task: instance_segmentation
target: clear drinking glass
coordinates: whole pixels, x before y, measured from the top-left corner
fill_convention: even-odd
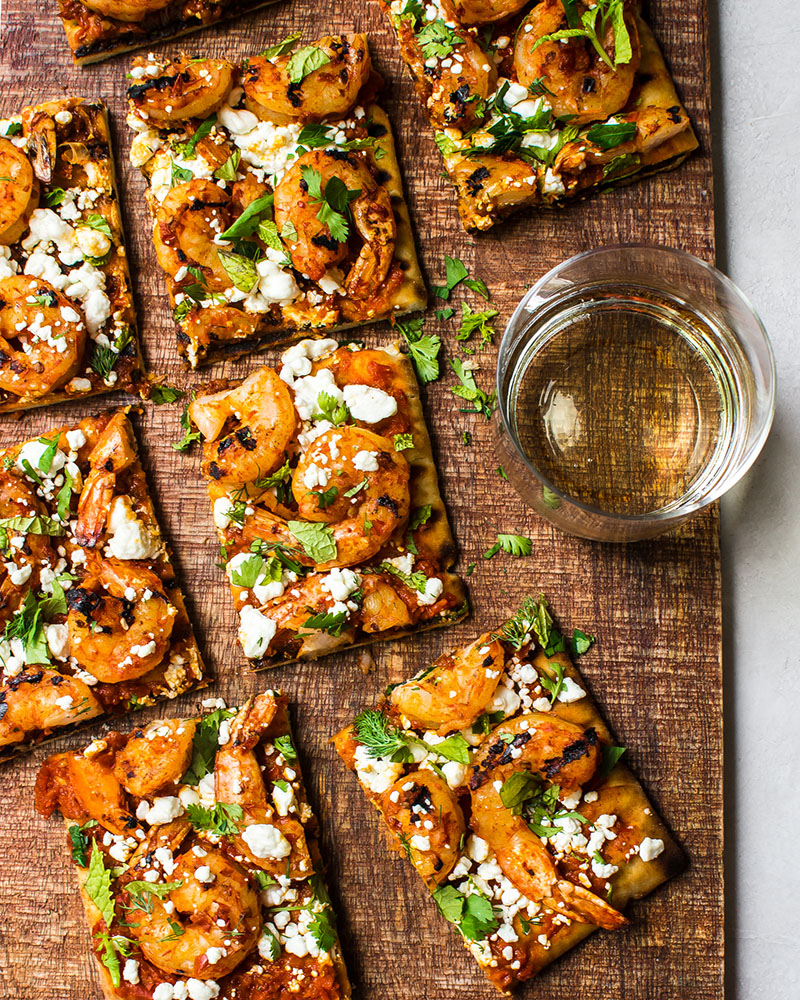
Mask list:
[[[741,291],[720,271],[683,251],[652,246],[618,246],[582,253],[553,268],[529,290],[512,315],[501,342],[497,372],[498,410],[495,416],[498,449],[508,477],[525,501],[566,532],[596,540],[627,541],[651,537],[672,528],[725,493],[747,472],[764,444],[774,416],[775,368],[771,346],[761,321]]]

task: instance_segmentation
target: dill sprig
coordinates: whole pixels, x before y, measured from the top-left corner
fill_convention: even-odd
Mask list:
[[[358,715],[354,721],[354,728],[359,741],[370,757],[387,759],[394,763],[407,762],[413,759],[408,744],[408,738],[400,729],[389,721],[384,714],[376,710],[365,710]]]

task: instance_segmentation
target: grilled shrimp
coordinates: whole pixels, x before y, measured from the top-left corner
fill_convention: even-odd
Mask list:
[[[640,62],[640,47],[637,26],[630,1],[625,4],[625,23],[630,38],[632,53],[628,61],[614,67],[615,31],[610,20],[599,40],[612,65],[602,58],[589,40],[584,37],[570,38],[564,41],[539,41],[544,37],[567,27],[566,13],[560,0],[543,0],[531,10],[517,31],[514,52],[514,66],[519,83],[527,87],[539,79],[547,89],[549,102],[557,116],[571,116],[571,123],[578,124],[605,119],[623,108],[628,100]],[[596,27],[600,36],[601,23],[598,19]]]
[[[619,123],[629,122],[636,126],[636,134],[628,141],[620,144],[609,150],[605,150],[591,142],[584,135],[578,140],[565,144],[557,155],[552,167],[553,173],[561,177],[567,187],[592,183],[595,175],[588,167],[598,168],[625,154],[646,154],[685,130],[690,123],[679,107],[667,109],[651,106],[647,106],[636,111],[615,117]],[[637,161],[634,156],[632,165],[635,169]]]
[[[70,752],[54,755],[47,759],[36,780],[36,807],[47,816],[57,807],[64,817],[82,822],[92,819],[111,833],[128,837],[139,825],[131,810],[125,793],[113,771],[113,748],[106,748],[96,755],[88,756],[80,752]]]
[[[433,68],[426,65],[426,57],[418,41],[410,19],[401,18],[395,22],[406,52],[410,53],[412,58],[411,68],[415,78],[418,91],[435,128],[456,127],[466,131],[481,123],[485,119],[484,101],[496,90],[497,72],[494,62],[474,36],[465,30],[456,33],[452,41],[453,47],[446,60],[438,60]],[[457,21],[457,16],[449,0],[437,0],[444,21],[452,24]]]
[[[499,725],[483,741],[471,769],[469,781],[472,805],[470,825],[476,834],[488,843],[505,875],[521,893],[533,900],[539,900],[573,920],[614,930],[627,922],[624,916],[589,890],[561,877],[553,857],[538,835],[533,832],[522,816],[516,815],[503,804],[500,793],[505,782],[513,774],[524,771],[558,784],[562,795],[572,793],[591,779],[597,769],[599,752],[596,732],[562,720],[549,714],[531,713]]]
[[[126,560],[104,559],[95,567],[93,573],[67,592],[70,653],[81,666],[103,682],[112,683],[141,677],[162,661],[168,649],[177,609],[167,598],[160,578],[151,570]]]
[[[5,691],[0,692],[0,747],[24,741],[34,731],[49,731],[74,721],[85,721],[102,714],[103,709],[90,689],[82,680],[45,669],[32,667],[27,669],[5,683]]]
[[[505,651],[502,644],[487,632],[465,649],[439,657],[430,669],[418,678],[410,680],[394,688],[389,700],[415,727],[437,731],[438,736],[465,728],[473,723],[486,709],[493,697],[504,669]]]
[[[158,208],[154,228],[154,243],[158,262],[164,271],[174,278],[180,272],[184,274],[188,283],[197,281],[197,277],[187,273],[187,266],[194,266],[202,271],[204,283],[211,292],[231,287],[232,282],[222,264],[214,238],[227,229],[232,220],[230,194],[210,180],[196,178],[172,188]]]
[[[397,230],[389,192],[375,180],[363,156],[350,152],[316,149],[303,154],[286,173],[276,187],[274,194],[275,221],[280,229],[291,222],[298,236],[287,241],[293,265],[299,271],[316,282],[323,278],[327,270],[342,262],[348,254],[348,242],[334,239],[328,224],[319,217],[322,202],[312,196],[309,190],[309,177],[319,182],[323,198],[329,183],[336,177],[355,196],[348,206],[354,227],[363,242],[357,258],[350,270],[345,282],[348,295],[358,299],[367,299],[386,278],[394,253]]]
[[[253,751],[256,746],[275,718],[277,706],[273,693],[267,691],[248,701],[231,722],[229,741],[217,751],[215,767],[215,796],[218,802],[238,805],[244,810],[246,827],[231,839],[236,853],[262,869],[276,875],[287,875],[291,878],[303,878],[311,874],[313,868],[303,826],[299,821],[288,816],[278,816],[269,802],[260,764]],[[255,855],[245,828],[254,824],[275,827],[278,832],[275,856]]]
[[[142,894],[130,893],[125,904],[128,926],[147,960],[165,972],[200,979],[219,979],[228,974],[255,948],[262,929],[261,907],[258,893],[241,867],[217,849],[205,847],[188,849],[175,859],[176,865],[169,882],[174,888],[158,894],[148,893],[143,905]],[[206,955],[211,947],[219,950],[219,960],[212,964]]]
[[[194,400],[189,407],[190,418],[205,437],[202,470],[207,477],[228,487],[251,484],[268,475],[283,463],[297,426],[297,416],[289,389],[272,369],[263,367],[244,380],[238,387]]]
[[[43,279],[17,275],[0,279],[0,388],[19,397],[38,398],[60,387],[76,373],[83,358],[86,339],[86,329],[83,318],[73,302]]]
[[[144,729],[135,730],[122,750],[115,755],[114,774],[121,785],[131,794],[139,798],[145,798],[172,784],[178,784],[191,763],[196,722],[192,720],[171,719],[163,721],[157,720]]]
[[[90,9],[104,16],[127,22],[141,21],[145,16],[163,9],[169,4],[172,0],[83,0],[84,5]]]
[[[409,490],[410,467],[402,454],[396,452],[391,441],[367,429],[348,425],[327,431],[315,439],[301,458],[294,473],[292,488],[300,519],[330,524],[337,549],[336,559],[324,564],[324,568],[350,565],[366,561],[379,551],[408,516],[410,499]],[[336,488],[336,496],[323,508],[320,503],[320,490]],[[319,482],[324,476],[325,484]]]
[[[32,165],[25,153],[6,138],[0,136],[0,245],[11,245],[23,234],[28,225],[30,217],[38,205],[40,191],[38,181],[34,174]]]
[[[162,75],[131,86],[127,93],[133,107],[142,113],[142,117],[155,122],[170,122],[196,118],[205,118],[218,109],[226,98],[232,86],[233,68],[229,61],[209,59],[195,60],[184,56],[164,67]]]
[[[438,775],[428,769],[420,769],[401,776],[382,796],[381,807],[388,826],[397,834],[410,859],[428,886],[432,888],[445,881],[460,857],[460,847],[466,828],[463,813],[451,789]]]
[[[105,529],[116,486],[117,476],[132,465],[136,459],[136,450],[129,423],[122,411],[113,415],[95,443],[89,455],[89,469],[79,501],[74,536],[81,546],[94,547],[100,539]]]
[[[320,121],[329,116],[344,117],[357,100],[360,91],[370,79],[371,63],[365,34],[328,36],[315,43],[314,48],[322,52],[329,61],[304,77],[300,83],[291,81],[288,65],[295,55],[288,54],[270,59],[260,55],[250,59],[242,79],[245,96],[245,106],[259,117],[276,123]]]
[[[527,4],[528,0],[453,0],[453,4],[459,19],[460,23],[468,26],[490,24],[515,14]]]

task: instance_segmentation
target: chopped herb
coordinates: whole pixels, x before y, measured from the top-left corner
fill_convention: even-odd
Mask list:
[[[481,349],[491,343],[496,331],[489,321],[499,314],[497,309],[489,309],[480,312],[472,310],[467,303],[461,303],[462,316],[460,327],[456,334],[456,340],[462,341],[469,340],[476,331],[480,334],[480,345]]]
[[[195,829],[212,833],[218,836],[229,836],[237,834],[240,829],[240,824],[244,817],[244,811],[242,807],[236,804],[230,804],[217,802],[211,810],[200,805],[190,804],[187,808],[187,816],[190,822]]]
[[[579,657],[585,654],[595,642],[595,637],[586,633],[579,629],[574,629],[571,641],[571,648],[574,656]]]
[[[307,76],[331,62],[330,56],[322,49],[316,46],[311,45],[302,48],[293,53],[286,67],[287,74],[291,84],[299,84]]]
[[[498,533],[496,542],[484,554],[484,558],[488,560],[492,558],[502,550],[508,554],[516,557],[529,556],[532,551],[532,540],[526,536]]]
[[[506,713],[501,710],[500,711],[483,713],[476,719],[471,728],[476,734],[483,735],[487,735],[493,727],[503,721]]]
[[[230,227],[221,234],[221,238],[227,240],[241,239],[251,235],[256,232],[262,216],[270,217],[274,200],[273,193],[267,193],[254,200],[234,222]]]
[[[125,890],[134,895],[151,895],[156,897],[162,899],[174,890],[179,888],[184,884],[182,880],[165,883],[152,883],[148,881],[142,880],[140,881],[131,881],[125,885]]]
[[[626,153],[614,157],[608,162],[603,165],[603,179],[614,179],[635,172],[641,162],[641,158],[639,154],[633,153]]]
[[[170,162],[171,173],[170,178],[170,186],[174,187],[192,180],[194,176],[191,170],[181,167],[171,159]]]
[[[208,135],[217,123],[216,113],[212,115],[202,121],[188,141],[180,144],[176,144],[175,149],[184,159],[190,159],[194,156],[196,147],[200,141]]]
[[[327,420],[335,426],[339,426],[353,419],[346,404],[342,401],[338,400],[331,394],[323,391],[318,394],[317,403],[318,412],[312,415],[311,419],[315,421]]]
[[[255,261],[245,255],[219,249],[218,256],[228,276],[235,287],[241,291],[249,294],[256,286],[260,280]]]
[[[102,851],[94,844],[90,856],[84,888],[88,896],[100,912],[106,925],[110,930],[115,918],[115,903],[111,891],[112,876],[110,871],[106,870]]]
[[[398,578],[409,587],[420,593],[424,593],[426,588],[427,578],[424,573],[420,571],[409,574],[399,569],[390,562],[384,560],[379,567],[381,571],[390,573]]]
[[[491,902],[486,896],[476,890],[467,895],[463,894],[451,884],[438,887],[433,893],[433,897],[440,911],[447,920],[455,925],[466,940],[473,941],[483,941],[498,928],[499,922],[494,913]]]
[[[290,734],[285,734],[274,739],[274,746],[285,759],[290,761],[297,759],[297,754],[293,744]]]
[[[457,285],[468,277],[469,273],[467,268],[461,260],[457,258],[453,258],[445,255],[445,272],[446,270],[445,283],[443,286],[433,286],[433,292],[436,297],[446,300],[449,299],[451,292]]]
[[[461,733],[456,733],[440,743],[430,745],[430,751],[434,754],[465,765],[470,763],[470,745]]]
[[[412,531],[427,523],[432,514],[432,507],[429,503],[415,508],[411,515],[408,529]]]
[[[570,27],[539,37],[532,47],[533,52],[543,43],[559,41],[580,37],[588,39],[604,63],[611,70],[630,62],[633,54],[631,40],[625,21],[625,0],[597,0],[595,6],[589,8],[580,15],[580,25],[576,18],[576,8],[574,3],[564,5]],[[602,41],[610,24],[613,28],[614,36],[614,56],[613,61],[602,45]]]
[[[17,516],[0,520],[0,528],[17,531],[27,534],[36,534],[46,536],[62,536],[66,533],[64,527],[53,519],[45,515],[35,515],[30,517]]]
[[[527,771],[518,771],[513,773],[503,784],[500,790],[500,797],[503,805],[515,815],[521,815],[523,804],[537,791],[541,788],[542,782],[535,774]]]
[[[289,52],[294,48],[301,37],[301,32],[297,32],[290,35],[285,39],[279,43],[265,49],[258,55],[268,60],[281,56]]]
[[[595,123],[586,134],[587,139],[602,150],[609,150],[633,138],[636,133],[636,124],[629,122],[623,122],[609,123]]]
[[[474,571],[476,567],[476,563],[473,562],[468,565],[466,572],[466,576],[471,576]]]
[[[413,435],[409,433],[401,433],[393,435],[393,444],[395,451],[399,452],[410,449],[414,447]]]
[[[412,755],[408,745],[408,738],[400,729],[389,721],[383,713],[375,710],[365,710],[354,719],[354,727],[357,739],[369,756],[375,759],[386,759],[395,763],[412,761]]]
[[[214,172],[213,176],[217,179],[233,183],[236,179],[237,171],[241,157],[241,152],[237,148],[220,167]]]
[[[348,611],[334,613],[321,613],[311,615],[302,625],[303,628],[307,628],[313,630],[323,631],[334,637],[340,636],[343,627],[348,617]]]
[[[233,717],[237,711],[220,708],[203,717],[196,726],[193,742],[192,761],[182,780],[184,784],[196,786],[202,778],[213,772],[217,751],[219,747],[219,730],[222,722]]]
[[[463,399],[474,404],[473,408],[464,410],[461,412],[480,413],[489,420],[496,406],[497,395],[495,390],[488,394],[478,387],[475,380],[473,371],[466,368],[461,360],[457,358],[450,361],[451,365],[461,384],[451,388],[451,392]]]
[[[337,554],[337,546],[332,530],[329,525],[323,523],[288,520],[287,526],[292,535],[298,540],[305,553],[317,564],[325,563],[336,558]]]
[[[93,213],[84,220],[77,222],[78,226],[91,229],[100,232],[113,241],[113,235],[109,224],[106,218],[99,214]]]
[[[63,203],[66,192],[63,188],[55,187],[45,194],[43,200],[46,207],[51,208],[57,207]]]
[[[550,705],[554,705],[564,687],[564,669],[562,665],[556,661],[551,661],[550,665],[552,668],[555,676],[551,677],[543,671],[539,676],[539,681],[541,685],[550,695]]]
[[[68,829],[68,833],[71,841],[71,852],[72,860],[82,868],[87,868],[87,854],[89,846],[89,841],[83,832],[83,828],[76,824],[71,824]]]
[[[446,158],[455,152],[459,149],[458,144],[453,140],[448,137],[442,132],[434,132],[434,140],[442,156]]]
[[[543,595],[539,595],[538,601],[535,605],[535,612],[532,625],[539,642],[543,649],[547,650],[550,645],[550,636],[553,623],[553,619],[548,609],[548,603]]]
[[[443,309],[436,310],[435,315],[437,320],[441,321],[445,321],[451,319],[455,314],[455,310],[451,307],[447,307]]]
[[[275,936],[267,927],[263,927],[261,937],[258,942],[259,946],[259,953],[263,956],[265,948],[267,952],[266,958],[270,961],[277,961],[281,954],[281,946],[278,940]],[[257,871],[256,875],[265,874]]]
[[[192,444],[201,439],[201,432],[197,430],[191,431],[191,421],[189,413],[189,404],[187,403],[180,417],[180,426],[185,432],[184,436],[180,441],[172,443],[172,448],[177,451],[183,453],[189,450]]]
[[[135,943],[120,935],[110,935],[106,932],[101,932],[93,935],[102,950],[100,961],[107,969],[113,986],[118,988],[121,984],[119,955],[126,957],[131,956]]]
[[[368,485],[368,479],[365,477],[362,481],[352,488],[344,493],[345,498],[350,498],[354,497],[363,489]]]
[[[420,46],[425,59],[444,57],[452,53],[456,45],[463,44],[463,39],[458,33],[451,29],[441,17],[429,22],[416,34],[416,39]]]
[[[440,371],[438,357],[441,346],[441,339],[436,335],[423,335],[424,321],[422,317],[415,317],[410,319],[393,319],[393,326],[401,333],[409,347],[409,352],[418,377],[422,383],[429,383],[439,378]]]
[[[601,743],[601,763],[595,777],[598,781],[603,779],[609,775],[626,751],[624,747],[606,745]]]
[[[502,480],[508,481],[508,477],[502,465],[501,465],[496,468],[497,473]]]
[[[309,165],[301,167],[301,173],[311,197],[318,205],[317,218],[328,227],[331,237],[338,242],[345,242],[349,233],[349,222],[351,218],[350,203],[361,195],[361,189],[350,190],[338,176],[332,176],[323,187],[321,173]]]
[[[184,398],[185,392],[173,386],[161,384],[154,384],[151,389],[150,400],[156,405],[170,404]]]

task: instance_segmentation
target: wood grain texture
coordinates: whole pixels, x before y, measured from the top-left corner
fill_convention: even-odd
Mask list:
[[[323,843],[355,993],[366,1000],[469,1000],[493,995],[480,972],[421,891],[416,874],[386,851],[380,825],[326,740],[386,686],[516,608],[525,594],[545,590],[564,627],[580,626],[598,635],[598,646],[580,665],[633,767],[690,856],[691,869],[632,910],[632,927],[616,935],[598,934],[524,990],[522,996],[547,995],[552,1000],[722,1000],[722,860],[720,586],[717,509],[707,511],[676,533],[654,542],[616,547],[566,538],[530,512],[494,471],[491,425],[454,408],[449,375],[425,392],[426,408],[462,563],[481,563],[471,579],[473,618],[456,628],[372,648],[378,668],[366,677],[347,653],[257,676],[246,674],[235,636],[230,594],[217,567],[214,531],[196,454],[184,459],[167,445],[178,436],[176,407],[146,408],[138,423],[144,461],[206,658],[220,678],[212,692],[234,702],[268,684],[281,686],[298,707],[295,722],[311,799],[323,823]],[[313,5],[298,0],[186,39],[186,49],[241,58],[301,27],[309,38],[332,29],[369,30],[374,60],[389,82],[386,106],[394,122],[412,215],[429,279],[440,281],[443,253],[456,254],[489,284],[504,322],[525,287],[561,259],[582,250],[617,242],[653,242],[681,247],[711,260],[713,243],[706,10],[703,0],[652,1],[649,16],[701,139],[701,151],[679,169],[551,215],[524,214],[477,239],[462,233],[453,197],[440,178],[440,161],[378,5],[342,0]],[[32,789],[42,750],[0,772],[0,890],[5,904],[0,929],[0,997],[30,1000],[56,995],[64,1000],[96,1000],[101,994],[88,954],[88,941],[59,823],[42,820],[32,812]],[[73,68],[53,1],[5,0],[2,16],[2,112],[65,93],[103,97],[111,108],[144,353],[151,368],[176,376],[180,370],[160,272],[156,269],[143,200],[143,182],[127,164],[124,116],[125,58],[87,69]],[[2,442],[34,435],[84,409],[74,406],[0,422]],[[535,546],[531,559],[479,558],[496,530],[530,533]],[[218,365],[201,376],[242,376],[259,364],[254,360]],[[173,708],[192,714],[199,697],[188,695]],[[378,327],[367,339],[380,344],[388,332]],[[460,445],[464,428],[473,432],[472,448]],[[488,355],[483,379],[488,382],[494,357]],[[173,714],[172,704],[144,715]]]

